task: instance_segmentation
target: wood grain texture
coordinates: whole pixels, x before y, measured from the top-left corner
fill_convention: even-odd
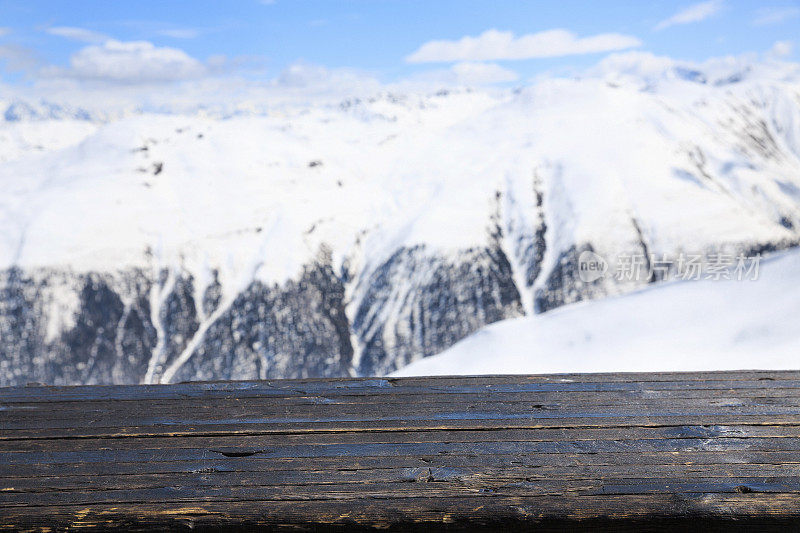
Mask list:
[[[800,526],[800,372],[746,372],[343,379],[194,383],[155,386],[19,387],[0,389],[0,530],[126,529],[289,530],[415,529],[468,530],[493,529],[673,531],[682,528],[710,530],[797,530]]]

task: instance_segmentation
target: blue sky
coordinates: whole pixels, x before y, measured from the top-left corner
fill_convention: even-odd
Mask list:
[[[134,83],[141,74],[168,79],[235,72],[252,77],[271,78],[298,61],[330,68],[351,68],[365,71],[385,82],[464,62],[491,63],[518,74],[522,80],[544,71],[567,71],[596,63],[604,54],[621,50],[641,50],[678,59],[698,61],[724,55],[767,51],[777,42],[783,42],[780,55],[792,59],[797,55],[791,46],[800,34],[800,1],[711,0],[702,2],[642,1],[404,0],[157,0],[0,0],[0,79],[8,83],[31,83],[43,77],[66,76],[102,80],[105,76],[118,83]],[[148,45],[104,49],[107,40],[123,43],[138,42]],[[165,60],[163,72],[142,70]],[[420,53],[421,47],[432,41],[453,41],[430,45]],[[121,65],[126,61],[139,61],[142,65]],[[473,43],[459,40],[473,36]]]

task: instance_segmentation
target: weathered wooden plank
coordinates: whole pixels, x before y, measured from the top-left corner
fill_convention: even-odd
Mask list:
[[[129,475],[133,474],[183,472],[193,473],[237,471],[259,473],[291,469],[302,471],[308,470],[351,471],[364,469],[403,468],[524,468],[573,470],[574,468],[631,466],[640,471],[645,468],[663,466],[681,471],[683,467],[696,467],[715,472],[724,470],[731,465],[751,465],[755,468],[776,466],[792,470],[800,461],[797,452],[765,451],[722,451],[648,452],[602,454],[504,454],[482,455],[477,451],[470,455],[429,455],[386,457],[281,457],[264,459],[256,456],[227,458],[218,453],[199,460],[187,461],[174,460],[160,461],[158,454],[154,454],[152,460],[132,462],[97,462],[18,464],[0,464],[0,475],[5,479],[38,476],[77,475]]]
[[[791,396],[783,390],[774,390],[783,394],[770,393],[762,390],[723,390],[635,391],[567,392],[558,391],[515,393],[443,394],[434,393],[417,396],[381,396],[381,406],[388,408],[402,406],[419,412],[425,410],[453,410],[455,404],[471,409],[485,408],[491,409],[505,403],[509,410],[529,409],[534,410],[570,410],[605,407],[624,408],[629,401],[636,400],[636,406],[653,406],[677,408],[690,408],[702,405],[708,407],[800,407],[800,389]],[[290,406],[294,412],[321,412],[332,411],[346,413],[362,410],[363,398],[359,396],[310,397],[282,398],[277,406],[275,398],[267,397],[238,398],[182,399],[151,399],[116,401],[77,401],[61,402],[55,411],[50,403],[17,402],[4,405],[0,403],[0,421],[24,417],[35,417],[43,419],[83,417],[105,415],[129,415],[139,413],[175,413],[175,402],[180,402],[181,408],[206,414],[238,412],[282,413]]]
[[[35,402],[58,402],[92,400],[135,400],[147,398],[177,399],[218,397],[232,394],[239,398],[272,396],[281,397],[318,394],[337,395],[390,394],[388,395],[431,393],[467,393],[515,391],[583,391],[628,390],[733,389],[749,388],[764,389],[764,381],[770,381],[774,387],[785,389],[800,389],[800,371],[776,372],[757,371],[749,372],[672,373],[664,374],[572,374],[537,376],[515,376],[437,377],[434,383],[428,378],[351,378],[262,381],[184,383],[169,385],[131,385],[74,387],[28,386],[5,388],[3,394],[3,403],[20,401]]]
[[[755,480],[749,477],[702,478],[698,477],[685,481],[668,478],[589,479],[500,480],[477,478],[465,481],[457,477],[449,478],[445,477],[438,481],[423,476],[421,480],[407,479],[394,482],[383,480],[360,483],[286,484],[274,485],[249,479],[233,485],[168,483],[154,488],[119,488],[114,485],[93,486],[88,490],[67,490],[40,492],[26,492],[6,491],[0,503],[0,509],[23,506],[36,507],[65,504],[77,505],[118,504],[154,501],[191,502],[254,501],[262,499],[277,501],[303,501],[432,497],[452,498],[470,494],[492,497],[525,497],[532,501],[547,496],[588,496],[713,493],[720,494],[735,494],[742,491],[800,496],[800,485],[796,477],[778,477]]]
[[[378,404],[366,411],[362,405],[283,405],[279,402],[250,405],[237,403],[221,408],[212,405],[205,407],[188,405],[186,413],[178,411],[175,406],[151,406],[136,404],[126,407],[79,410],[75,409],[21,410],[0,412],[0,429],[18,429],[39,427],[65,428],[89,424],[102,427],[115,427],[157,425],[187,425],[217,423],[239,424],[250,423],[294,423],[336,421],[405,420],[451,420],[587,418],[619,418],[649,416],[653,417],[749,415],[766,416],[796,415],[800,409],[793,400],[779,399],[773,402],[748,403],[729,399],[723,402],[643,400],[613,405],[584,403],[576,405],[566,402],[483,402],[454,404],[407,404],[401,413],[396,407]]]
[[[85,451],[0,452],[0,464],[24,464],[90,462],[129,462],[148,461],[156,457],[163,461],[183,461],[198,460],[217,455],[253,455],[264,461],[275,458],[348,457],[386,457],[432,455],[461,455],[480,450],[482,455],[505,454],[601,454],[651,452],[711,451],[719,450],[734,451],[762,450],[796,452],[800,461],[800,438],[724,438],[621,440],[542,441],[512,441],[397,443],[346,443],[279,445],[256,447],[251,446],[222,447],[217,449],[199,448],[145,448],[132,450],[98,449],[89,454]]]
[[[726,529],[739,526],[784,529],[800,520],[800,372],[752,372],[304,380],[230,383],[192,383],[164,386],[89,387],[20,387],[0,390],[0,528],[79,527],[100,530],[118,526],[141,528],[307,528],[374,527],[394,529],[445,527],[454,529],[579,527],[635,530],[697,526]]]
[[[644,452],[600,454],[503,454],[483,455],[477,450],[470,454],[453,455],[447,454],[387,457],[383,456],[348,457],[344,458],[330,456],[297,458],[291,457],[264,458],[257,455],[241,457],[227,457],[221,454],[211,454],[203,459],[186,461],[176,460],[161,461],[155,452],[150,461],[114,462],[101,461],[70,463],[0,464],[0,473],[4,478],[19,477],[65,475],[121,474],[187,472],[219,471],[266,472],[289,469],[306,470],[352,470],[382,468],[452,467],[501,468],[560,468],[569,469],[593,466],[604,467],[632,465],[640,469],[646,466],[661,466],[674,467],[706,465],[708,470],[716,470],[731,465],[779,465],[790,469],[800,462],[797,452],[743,450],[660,452]]]
[[[365,413],[385,419],[387,414],[396,414],[398,405],[403,405],[403,411],[419,417],[431,412],[437,417],[470,418],[472,413],[480,415],[487,412],[507,417],[523,413],[548,418],[587,413],[605,416],[652,415],[657,412],[686,414],[723,415],[731,412],[773,415],[796,413],[800,398],[793,396],[771,396],[763,392],[756,396],[742,396],[727,390],[722,394],[711,397],[703,395],[692,398],[644,394],[635,396],[610,394],[606,392],[584,393],[574,398],[568,394],[528,392],[511,400],[501,394],[476,397],[457,395],[458,401],[442,401],[439,395],[421,395],[430,398],[429,402],[419,401],[420,396],[412,397],[417,401],[398,402],[398,397],[382,397],[373,410],[365,411],[362,397],[351,397],[345,402],[324,398],[276,399],[271,397],[198,400],[148,400],[116,402],[64,402],[53,408],[50,404],[14,403],[0,407],[0,429],[15,429],[14,424],[23,421],[31,427],[35,424],[43,428],[48,421],[57,421],[52,427],[65,427],[70,423],[84,425],[87,420],[96,426],[112,420],[116,426],[129,425],[144,425],[143,421],[153,420],[161,424],[176,420],[190,423],[195,419],[206,421],[227,420],[234,414],[241,420],[249,418],[285,420],[288,411],[292,421],[302,418],[317,420],[336,417],[364,419]],[[177,416],[181,411],[192,413],[193,417]]]
[[[186,505],[172,502],[145,502],[130,505],[63,505],[48,507],[48,515],[26,512],[25,508],[7,509],[7,522],[29,528],[46,527],[103,530],[126,527],[161,529],[230,529],[232,523],[244,529],[289,527],[303,529],[362,527],[426,531],[433,527],[441,529],[488,530],[504,529],[525,530],[535,526],[537,531],[562,530],[566,524],[590,530],[627,531],[673,531],[688,528],[705,531],[782,531],[795,525],[800,516],[795,495],[757,494],[677,494],[671,499],[659,495],[587,497],[541,497],[534,501],[521,497],[488,497],[480,495],[462,495],[451,498],[391,498],[372,501],[364,498],[307,502],[254,501],[240,502],[205,502]]]
[[[416,404],[407,406],[400,414],[397,409],[381,406],[367,412],[359,405],[337,406],[293,406],[289,413],[285,407],[271,405],[251,406],[235,406],[225,409],[189,409],[186,414],[177,413],[174,408],[165,407],[125,410],[111,410],[24,412],[4,413],[0,418],[0,430],[13,430],[43,428],[108,427],[176,426],[226,424],[307,424],[332,422],[411,421],[488,420],[541,420],[594,418],[598,419],[704,417],[710,421],[717,417],[736,416],[743,417],[796,417],[800,410],[800,406],[787,402],[751,404],[740,402],[726,402],[716,405],[710,402],[656,402],[642,402],[637,405],[571,405],[564,403],[522,403],[488,402],[469,405]]]
[[[360,432],[347,433],[333,432],[302,433],[292,434],[221,435],[215,436],[198,435],[135,437],[122,438],[14,440],[0,441],[0,451],[72,451],[106,449],[124,450],[178,448],[272,447],[293,444],[399,443],[454,442],[562,441],[714,438],[785,437],[800,438],[800,426],[726,426],[708,425],[702,426],[635,427],[623,428],[605,427],[583,428],[498,429],[491,431],[453,430]]]
[[[728,483],[735,479],[741,480],[734,486],[745,485],[756,491],[760,485],[781,483],[796,490],[800,465],[755,465],[751,464],[723,465],[714,468],[715,478],[701,478],[709,472],[708,465],[651,465],[645,470],[639,466],[623,465],[582,465],[570,467],[512,466],[502,468],[476,465],[468,466],[442,466],[390,467],[378,466],[355,468],[337,468],[335,464],[326,469],[310,469],[302,468],[254,471],[264,474],[255,479],[251,471],[230,464],[219,468],[200,468],[195,471],[120,474],[116,472],[87,475],[45,475],[29,471],[23,476],[5,478],[0,486],[4,495],[29,493],[95,491],[106,489],[142,489],[168,487],[232,487],[247,484],[251,486],[332,485],[376,483],[426,483],[459,482],[465,489],[506,486],[517,483],[546,482],[566,490],[570,485],[578,483],[604,487],[623,484],[662,485],[664,490],[672,490],[680,475],[685,480],[705,479],[704,483]]]
[[[0,430],[0,440],[69,439],[105,437],[112,438],[175,436],[249,435],[266,434],[280,435],[314,433],[383,432],[410,431],[493,431],[499,429],[535,429],[590,428],[681,427],[687,425],[697,426],[718,424],[728,426],[752,426],[757,425],[775,427],[800,425],[800,415],[767,416],[761,414],[700,416],[677,414],[672,416],[600,417],[545,418],[488,416],[484,418],[458,419],[439,419],[429,420],[422,418],[408,420],[401,417],[394,417],[386,420],[374,419],[357,420],[347,419],[336,420],[277,422],[247,420],[167,425],[113,427],[73,427]]]

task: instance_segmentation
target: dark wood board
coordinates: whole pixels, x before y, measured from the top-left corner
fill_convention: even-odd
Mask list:
[[[163,530],[431,530],[594,530],[663,531],[800,530],[800,372],[739,371],[699,373],[336,379],[68,387],[31,386],[0,389],[0,530]]]

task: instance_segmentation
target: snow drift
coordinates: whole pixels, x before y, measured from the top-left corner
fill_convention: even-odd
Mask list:
[[[545,314],[505,321],[488,327],[470,336],[443,353],[414,363],[396,372],[398,376],[423,375],[533,373],[694,371],[729,369],[760,369],[769,370],[797,368],[800,363],[800,252],[792,250],[762,263],[757,280],[676,281],[646,288],[634,293],[593,302],[569,305]]]

